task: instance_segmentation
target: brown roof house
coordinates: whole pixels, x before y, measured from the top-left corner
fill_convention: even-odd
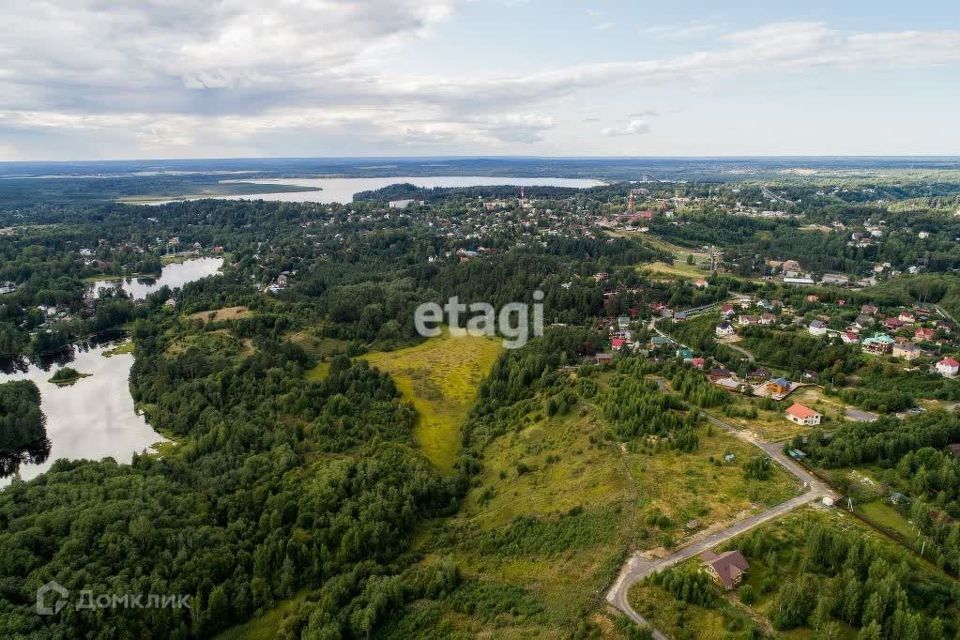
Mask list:
[[[703,569],[708,573],[716,584],[726,590],[730,590],[738,586],[749,567],[748,563],[740,551],[735,550],[717,554],[709,549],[700,554]]]

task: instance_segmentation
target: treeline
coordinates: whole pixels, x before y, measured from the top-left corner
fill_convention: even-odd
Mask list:
[[[932,579],[928,570],[917,565],[900,551],[853,531],[838,528],[814,519],[801,525],[800,535],[772,536],[762,531],[751,533],[738,542],[738,547],[753,565],[751,571],[762,571],[765,578],[758,584],[760,595],[751,584],[741,586],[741,599],[748,601],[766,593],[774,593],[770,614],[771,621],[777,630],[785,631],[804,627],[815,630],[819,637],[838,637],[845,624],[859,630],[858,639],[910,639],[929,638],[939,640],[953,638],[958,629],[957,604],[960,593],[955,583],[946,578]]]
[[[24,380],[0,384],[0,453],[8,453],[25,446],[45,436],[45,417],[40,408],[40,393],[35,382]]]
[[[796,439],[791,446],[803,448],[812,463],[829,468],[843,468],[870,465],[884,469],[884,478],[898,490],[907,493],[912,500],[907,514],[919,530],[932,544],[929,551],[937,564],[955,573],[960,573],[960,460],[944,450],[947,445],[960,442],[960,416],[939,411],[933,411],[904,421],[884,417],[874,423],[846,423],[828,437],[815,433],[806,444]]]

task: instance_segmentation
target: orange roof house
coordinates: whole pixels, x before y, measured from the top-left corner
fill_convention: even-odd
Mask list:
[[[787,419],[797,424],[810,426],[819,425],[823,416],[815,411],[805,406],[798,403],[794,403],[784,412]]]

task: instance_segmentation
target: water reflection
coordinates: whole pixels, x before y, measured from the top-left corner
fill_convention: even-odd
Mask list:
[[[0,487],[10,483],[9,473],[1,472],[18,466],[21,479],[28,480],[48,470],[55,460],[62,458],[98,460],[109,457],[121,462],[131,462],[134,453],[148,449],[165,439],[153,430],[136,410],[128,387],[130,371],[134,360],[132,353],[105,355],[116,346],[116,342],[103,344],[87,343],[77,345],[67,352],[46,358],[38,363],[22,361],[8,363],[0,378],[0,383],[18,380],[32,380],[40,390],[42,410],[46,417],[46,443],[35,442],[0,462]],[[48,381],[54,373],[66,365],[90,376],[61,387]]]
[[[43,437],[11,451],[0,451],[0,479],[18,475],[18,471],[23,464],[34,465],[41,465],[48,460],[51,449],[51,443],[48,437]]]
[[[119,287],[135,300],[141,300],[165,286],[175,289],[199,279],[217,274],[222,267],[224,262],[223,258],[203,257],[190,259],[179,263],[175,263],[164,266],[159,277],[130,278],[109,280],[98,280],[91,285],[91,289],[95,297],[99,296],[100,289]]]

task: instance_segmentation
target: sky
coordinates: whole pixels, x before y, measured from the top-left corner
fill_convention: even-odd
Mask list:
[[[251,0],[141,0],[132,4],[101,0],[0,0],[0,161],[176,158],[464,155],[625,156],[812,155],[960,155],[960,3],[916,1],[699,2],[511,0]]]

